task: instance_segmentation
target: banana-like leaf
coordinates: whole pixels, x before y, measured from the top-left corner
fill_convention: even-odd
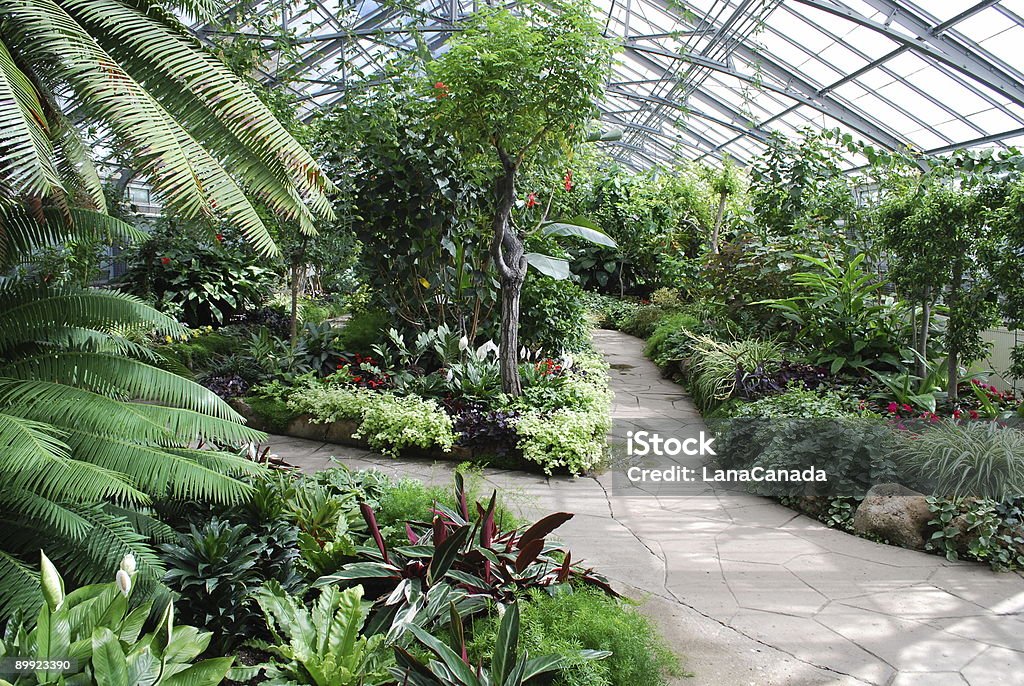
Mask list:
[[[595,225],[581,218],[575,218],[562,222],[549,222],[541,225],[541,234],[548,236],[575,236],[599,245],[613,248],[617,247],[617,243],[612,238],[602,231]]]
[[[537,253],[526,253],[527,263],[543,274],[557,280],[563,280],[570,277],[571,271],[567,260]]]

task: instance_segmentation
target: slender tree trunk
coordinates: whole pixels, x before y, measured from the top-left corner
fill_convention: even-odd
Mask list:
[[[727,200],[727,195],[723,193],[720,196],[720,200],[713,229],[711,240],[711,250],[713,254],[719,254],[719,236]]]
[[[521,394],[522,387],[518,366],[520,300],[527,267],[524,244],[522,240],[510,223],[511,212],[516,200],[515,181],[519,166],[499,147],[498,152],[503,164],[504,172],[497,185],[497,207],[492,226],[491,257],[498,271],[502,298],[499,361],[503,392],[514,397]]]
[[[949,310],[949,320],[947,324],[947,344],[948,398],[952,404],[956,404],[958,400],[959,364],[959,352],[958,333],[955,320],[962,281],[962,269],[958,263],[954,268],[950,288],[950,295],[947,303]]]
[[[918,312],[917,301],[911,302],[911,347],[915,352],[919,351],[919,329],[917,316]],[[919,368],[919,361],[914,367]]]
[[[301,290],[302,272],[304,265],[304,260],[305,240],[293,256],[290,268],[290,343],[293,350],[297,345],[298,339],[298,301]]]
[[[931,293],[929,288],[922,303],[922,319],[920,333],[918,337],[919,348],[918,375],[924,377],[927,373],[928,351],[928,347],[930,331],[931,313]]]

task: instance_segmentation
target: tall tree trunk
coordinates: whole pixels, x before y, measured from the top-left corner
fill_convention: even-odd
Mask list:
[[[918,313],[918,304],[916,300],[911,303],[911,349],[916,352],[919,351],[919,328],[917,315]],[[915,368],[919,368],[919,361],[915,366]]]
[[[514,397],[521,394],[522,387],[518,366],[520,300],[527,267],[524,244],[522,240],[510,223],[511,212],[516,200],[515,184],[518,165],[499,148],[499,155],[502,160],[504,172],[496,187],[497,205],[492,227],[491,257],[498,271],[502,300],[499,351],[499,362],[503,392]]]
[[[930,331],[931,313],[931,291],[929,287],[926,291],[925,297],[922,303],[922,320],[920,332],[918,339],[919,348],[918,375],[924,377],[927,373],[928,351],[928,347]]]
[[[717,254],[719,253],[719,237],[727,201],[727,195],[723,193],[720,196],[720,200],[713,229],[711,240],[711,249],[712,253]]]
[[[293,256],[290,267],[290,293],[291,297],[290,308],[290,344],[293,350],[297,345],[298,339],[298,302],[301,289],[302,273],[304,265],[305,239],[303,239],[302,243]]]
[[[947,323],[947,344],[948,396],[949,401],[955,405],[958,400],[959,364],[959,333],[955,321],[963,275],[961,266],[957,263],[954,267],[950,288],[950,293],[947,303],[949,310],[949,319]]]

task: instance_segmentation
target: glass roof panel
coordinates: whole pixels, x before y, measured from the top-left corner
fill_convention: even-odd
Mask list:
[[[609,36],[627,43],[616,60],[603,109],[609,122],[627,128],[622,143],[607,147],[630,166],[643,167],[678,156],[714,160],[726,153],[745,161],[764,147],[758,140],[774,129],[791,135],[804,126],[840,128],[877,145],[894,148],[906,143],[921,149],[953,149],[957,144],[990,138],[995,145],[1021,142],[1024,118],[1024,0],[998,0],[992,4],[969,0],[790,0],[597,0],[596,8]],[[469,0],[406,0],[396,4],[362,0],[249,0],[225,7],[224,13],[248,18],[227,28],[219,23],[193,27],[202,40],[223,29],[253,36],[284,20],[306,65],[291,85],[308,115],[314,108],[340,99],[359,71],[372,76],[396,53],[416,48],[411,30],[421,30],[431,51],[442,53],[450,28],[477,5]],[[261,69],[267,82],[281,77],[274,58]],[[687,55],[712,60],[698,67]]]

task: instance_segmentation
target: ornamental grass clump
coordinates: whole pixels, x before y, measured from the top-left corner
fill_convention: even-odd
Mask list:
[[[904,433],[896,452],[897,461],[915,478],[937,495],[950,498],[965,497],[986,498],[999,501],[1024,494],[1024,432],[993,422],[968,422],[942,421],[918,434]]]

